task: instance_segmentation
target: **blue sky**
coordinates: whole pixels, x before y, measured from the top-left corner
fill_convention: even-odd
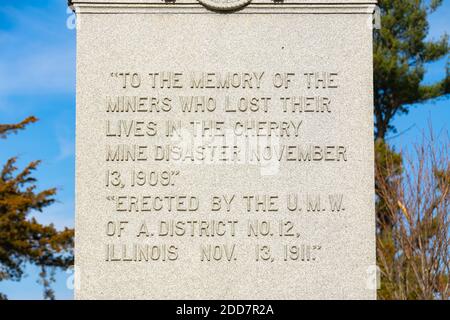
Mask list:
[[[35,175],[38,179],[40,189],[58,187],[57,202],[36,217],[43,223],[53,222],[59,229],[65,226],[74,227],[74,172],[75,106],[75,30],[67,29],[67,21],[70,17],[66,0],[1,0],[0,9],[0,123],[15,123],[33,114],[41,120],[27,129],[0,142],[0,165],[12,156],[19,156],[19,164],[21,168],[32,160],[41,159],[42,163]],[[447,130],[450,117],[449,99],[414,107],[408,115],[397,117],[394,123],[401,135],[390,140],[398,149],[407,148],[420,137],[422,130],[426,129],[430,119],[436,132]],[[10,299],[40,299],[42,295],[42,287],[36,283],[38,270],[30,265],[27,269],[27,275],[21,282],[0,282],[0,292],[6,293]],[[430,37],[437,38],[445,32],[450,30],[450,2],[446,1],[443,6],[431,16]],[[54,287],[58,299],[71,299],[74,293],[65,285],[71,274],[63,272],[57,272],[57,281]],[[444,76],[445,60],[429,65],[425,82],[431,82]]]

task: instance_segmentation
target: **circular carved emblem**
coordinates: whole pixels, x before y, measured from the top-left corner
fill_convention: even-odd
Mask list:
[[[197,0],[206,7],[213,10],[219,10],[223,11],[228,10],[235,10],[240,8],[246,5],[252,1],[250,0]]]

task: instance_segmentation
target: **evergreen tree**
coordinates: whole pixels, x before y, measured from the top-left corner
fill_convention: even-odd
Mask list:
[[[430,100],[446,96],[450,93],[450,78],[448,61],[445,79],[425,86],[422,82],[425,74],[426,63],[437,61],[448,56],[449,51],[448,36],[444,34],[440,40],[427,40],[429,25],[427,19],[429,14],[433,12],[442,4],[443,0],[379,0],[378,4],[381,11],[381,29],[375,33],[374,44],[374,81],[376,138],[383,140],[390,131],[395,131],[392,122],[395,116],[407,113],[411,106]]]
[[[73,264],[73,241],[74,231],[67,228],[59,232],[53,224],[47,225],[40,224],[35,218],[29,215],[34,211],[41,212],[46,207],[53,203],[56,189],[50,189],[36,192],[36,179],[32,177],[32,172],[39,166],[39,161],[32,162],[20,172],[16,166],[17,158],[11,158],[6,163],[0,173],[0,280],[13,280],[18,281],[23,277],[25,264],[30,263],[41,267],[40,281],[44,288],[44,298],[53,299],[54,293],[50,286],[52,281],[55,268],[66,269]],[[9,134],[25,128],[28,124],[38,121],[33,117],[29,117],[20,123],[11,125],[0,125],[0,139],[5,138]],[[0,293],[0,299],[6,299],[5,295]]]
[[[448,252],[446,248],[433,249],[432,241],[444,241],[448,234],[445,210],[448,206],[448,193],[434,173],[417,170],[413,172],[405,172],[403,156],[395,151],[386,141],[387,134],[396,130],[392,123],[395,116],[408,113],[411,107],[434,99],[447,97],[450,92],[450,78],[448,60],[444,79],[431,84],[423,84],[427,63],[435,62],[447,57],[449,52],[448,35],[443,35],[439,40],[427,40],[429,28],[428,16],[442,4],[444,0],[378,0],[381,13],[381,30],[375,33],[374,44],[375,133],[376,139],[375,146],[376,160],[377,263],[381,270],[381,288],[377,296],[382,299],[415,299],[446,298],[449,294],[440,286],[448,281],[448,268],[443,270],[439,269],[442,265],[432,266],[422,264],[422,271],[418,270],[419,262],[429,261],[431,257],[448,261]],[[415,184],[416,190],[423,190],[424,181],[412,179],[411,174],[427,175],[429,191],[426,197],[412,193],[404,197],[409,184]],[[429,163],[435,160],[430,152],[420,154],[417,160],[421,163]],[[429,210],[436,207],[435,203],[426,202],[439,197],[439,212]],[[437,216],[441,222],[438,228],[429,226],[430,221],[437,221]],[[405,218],[405,213],[416,218],[414,222]],[[440,167],[448,175],[449,171],[445,164]],[[422,207],[416,204],[423,200]],[[423,148],[431,147],[422,143]]]

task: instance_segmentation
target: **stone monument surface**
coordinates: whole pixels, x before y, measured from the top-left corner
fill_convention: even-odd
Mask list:
[[[76,232],[76,299],[375,299],[374,271],[375,253],[372,47],[372,18],[376,2],[372,0],[174,0],[74,0],[70,3],[77,16]]]

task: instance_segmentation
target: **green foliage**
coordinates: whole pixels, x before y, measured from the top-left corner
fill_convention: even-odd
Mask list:
[[[436,266],[424,266],[424,261],[428,261],[433,254],[447,260],[448,254],[445,249],[432,248],[434,244],[449,232],[442,225],[446,220],[445,212],[446,200],[437,195],[447,193],[440,190],[448,176],[450,170],[441,169],[427,175],[427,181],[423,181],[423,177],[419,176],[405,180],[404,160],[402,155],[398,153],[386,143],[385,138],[389,132],[396,132],[392,122],[395,116],[407,113],[412,106],[434,99],[447,97],[450,92],[450,66],[448,60],[444,79],[431,84],[423,84],[427,64],[448,57],[449,49],[448,36],[444,35],[439,39],[427,39],[429,29],[428,16],[442,4],[444,0],[378,0],[381,13],[381,30],[375,33],[374,42],[374,66],[375,130],[376,140],[375,144],[376,160],[377,263],[381,269],[381,287],[377,294],[380,299],[431,299],[439,296],[438,292],[447,292],[441,286],[448,282],[448,272],[443,272]],[[421,153],[420,164],[432,162],[431,153]],[[416,190],[405,197],[405,193],[413,184]],[[415,173],[424,174],[423,167]],[[427,277],[417,266],[428,272]],[[433,282],[429,281],[428,275],[432,273]],[[427,182],[429,190],[422,189]],[[417,194],[420,189],[426,197]]]
[[[67,268],[73,264],[73,239],[74,231],[67,228],[59,232],[53,224],[47,225],[40,224],[36,219],[29,216],[33,211],[41,212],[46,207],[53,203],[56,189],[50,189],[39,192],[36,191],[36,179],[32,177],[32,172],[39,166],[39,161],[32,162],[19,172],[16,166],[17,158],[10,158],[0,172],[0,280],[19,280],[23,277],[25,263],[31,263],[41,267],[41,282],[44,287],[44,297],[51,299],[55,297],[50,287],[53,278],[54,268]],[[30,117],[18,124],[10,125],[0,125],[0,137],[5,138],[8,134],[24,128],[28,124],[37,121],[35,117]],[[7,298],[3,294],[0,298]]]
[[[446,77],[441,81],[428,85],[421,84],[425,74],[425,64],[447,57],[449,52],[448,35],[443,35],[441,39],[430,41],[426,39],[430,28],[426,17],[442,4],[442,0],[425,1],[421,0],[379,0],[378,4],[381,10],[381,30],[375,34],[374,45],[374,60],[375,114],[376,137],[383,140],[389,131],[395,129],[392,125],[392,121],[396,115],[407,113],[411,105],[422,103],[428,100],[446,96],[450,93],[450,76],[448,63],[446,71]]]

